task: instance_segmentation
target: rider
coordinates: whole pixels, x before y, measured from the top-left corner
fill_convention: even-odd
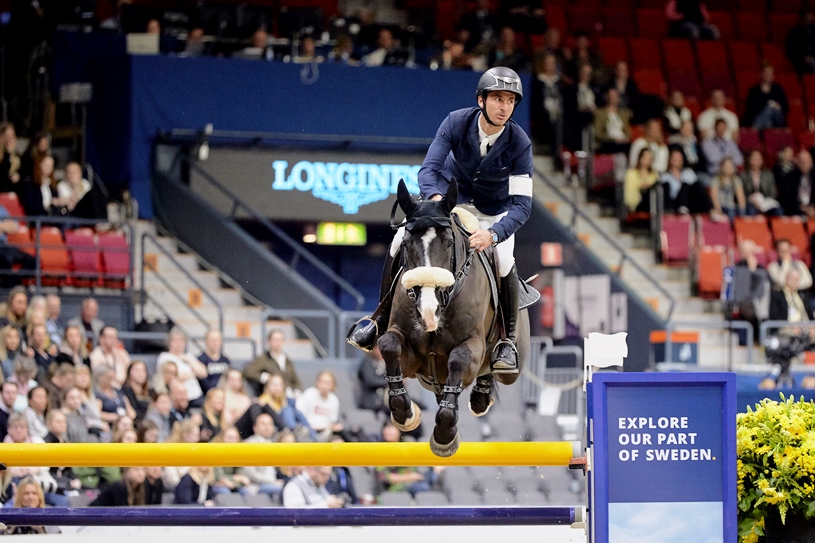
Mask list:
[[[518,373],[518,356],[515,341],[519,283],[514,257],[514,234],[524,223],[530,214],[532,199],[532,146],[529,138],[522,128],[510,118],[523,96],[522,82],[517,72],[505,67],[494,67],[484,73],[478,83],[476,93],[478,107],[466,108],[450,113],[439,128],[418,174],[418,180],[422,196],[427,199],[441,200],[453,178],[458,183],[459,203],[475,214],[481,226],[469,238],[470,247],[480,252],[493,245],[498,255],[500,277],[500,303],[504,317],[506,339],[499,342],[492,353],[491,370],[495,373]],[[399,251],[403,235],[401,228],[392,242],[382,278],[380,311],[368,325],[354,331],[348,338],[349,343],[367,351],[371,349],[380,334],[384,333],[388,325],[391,301],[389,297],[394,270],[394,260]]]

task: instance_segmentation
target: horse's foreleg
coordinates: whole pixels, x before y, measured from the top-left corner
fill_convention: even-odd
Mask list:
[[[418,427],[421,422],[421,411],[415,403],[410,399],[404,386],[401,368],[401,362],[404,338],[400,332],[388,331],[379,339],[379,348],[386,365],[386,378],[388,389],[388,401],[393,424],[401,431],[408,432]]]
[[[459,445],[459,436],[457,428],[458,412],[458,398],[463,389],[464,378],[472,379],[477,371],[483,355],[483,344],[481,340],[476,338],[471,338],[453,349],[448,357],[448,377],[444,386],[435,420],[436,424],[430,442],[431,449],[436,455],[445,457],[454,455]]]

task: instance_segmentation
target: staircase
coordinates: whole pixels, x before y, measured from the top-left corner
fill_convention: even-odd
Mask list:
[[[152,222],[140,221],[134,224],[134,284],[137,291],[144,287],[145,301],[143,308],[138,302],[135,306],[136,321],[153,321],[169,317],[192,338],[202,338],[209,328],[219,328],[219,321],[223,324],[224,350],[227,356],[239,364],[251,360],[253,352],[249,340],[255,343],[257,355],[265,350],[266,341],[262,336],[262,313],[266,308],[250,301],[248,296],[196,255],[182,250],[175,239],[158,234]],[[309,339],[298,339],[295,324],[289,321],[266,320],[266,332],[273,328],[282,329],[287,335],[286,351],[293,359],[308,360],[317,358],[314,344]],[[190,348],[197,352],[196,343],[191,341]]]
[[[650,239],[621,232],[618,218],[607,216],[600,205],[587,201],[584,187],[574,191],[567,184],[563,173],[553,170],[551,159],[544,157],[535,157],[535,167],[556,185],[567,198],[575,198],[574,203],[634,261],[638,264],[670,294],[675,303],[670,315],[670,302],[653,283],[645,279],[642,273],[627,263],[620,268],[621,256],[619,250],[609,243],[588,222],[579,217],[574,223],[574,230],[579,239],[613,272],[618,273],[624,282],[662,317],[678,322],[720,322],[723,318],[718,301],[707,301],[691,295],[691,276],[689,268],[672,268],[656,263],[654,250],[650,246]],[[734,368],[748,363],[748,349],[738,346],[737,337],[721,330],[709,330],[680,324],[679,331],[699,331],[699,367],[706,369],[725,368],[729,357]],[[544,181],[536,177],[533,194],[536,200],[543,205],[565,226],[569,227],[573,222],[572,200],[563,198]]]

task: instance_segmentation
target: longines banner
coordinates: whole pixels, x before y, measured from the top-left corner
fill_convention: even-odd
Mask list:
[[[211,150],[207,160],[199,163],[201,167],[254,208],[272,219],[305,221],[388,222],[399,179],[404,179],[412,194],[418,194],[417,175],[424,156],[386,153],[352,153],[298,150],[242,150],[217,148]],[[228,201],[221,193],[194,172],[191,177],[192,189],[226,214],[231,211]]]

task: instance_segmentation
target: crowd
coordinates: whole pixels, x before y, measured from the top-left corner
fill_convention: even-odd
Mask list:
[[[116,328],[99,320],[99,304],[91,297],[83,301],[79,315],[65,320],[57,294],[29,297],[24,287],[15,287],[0,310],[0,440],[6,443],[161,443],[237,442],[264,443],[351,441],[397,441],[409,439],[387,421],[374,435],[356,426],[344,424],[333,372],[321,370],[311,386],[300,381],[295,362],[285,354],[285,333],[277,328],[268,333],[266,351],[239,370],[223,352],[221,333],[209,330],[199,356],[191,355],[186,335],[175,327],[168,334],[165,350],[155,359],[155,368],[124,349]],[[164,503],[212,505],[218,494],[263,495],[285,506],[338,507],[361,502],[348,468],[296,468],[264,466],[251,467],[77,468],[55,466],[50,468],[12,467],[0,475],[0,501],[6,506],[29,507],[29,484],[40,505],[68,506],[71,496],[86,495],[94,506],[154,505]],[[377,351],[363,358],[359,367],[360,408],[369,409],[389,422],[385,400],[384,362]],[[378,491],[408,490],[413,494],[432,489],[439,469],[378,468],[376,478]]]

